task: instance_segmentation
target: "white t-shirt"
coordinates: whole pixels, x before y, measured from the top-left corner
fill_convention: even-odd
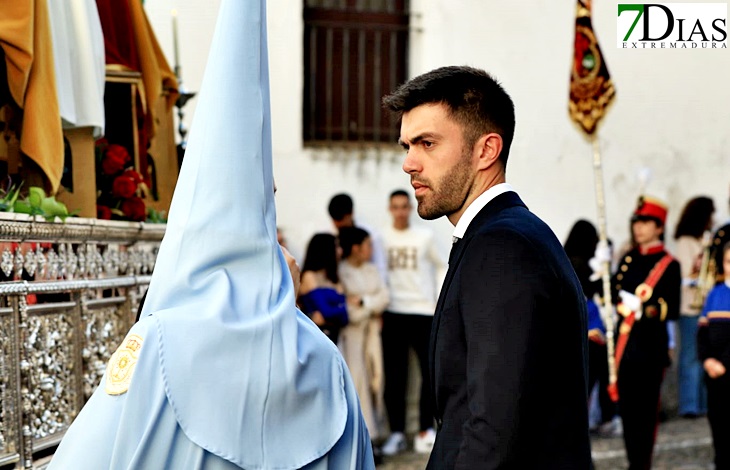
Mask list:
[[[440,255],[435,244],[433,235],[430,231],[420,228],[410,227],[404,230],[397,230],[391,226],[384,229],[382,233],[388,268],[388,283],[390,290],[390,303],[387,310],[394,313],[429,315],[434,314],[439,291],[445,275],[446,264]]]

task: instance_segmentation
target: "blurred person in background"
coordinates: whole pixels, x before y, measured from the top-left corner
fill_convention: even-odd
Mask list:
[[[435,440],[432,392],[430,388],[428,348],[438,292],[445,274],[446,265],[437,249],[433,233],[427,229],[413,227],[410,223],[410,216],[413,208],[408,193],[403,190],[396,190],[389,196],[389,208],[393,223],[383,230],[383,238],[388,260],[388,277],[391,303],[383,316],[383,342],[385,369],[385,398],[391,433],[382,448],[385,455],[394,455],[408,448],[405,436],[407,387],[409,376],[409,348],[413,349],[417,356],[420,369],[421,383],[419,398],[419,431],[414,440],[414,450],[419,453],[430,453]]]
[[[599,239],[595,226],[587,220],[578,220],[571,229],[564,245],[565,251],[577,275],[586,298],[588,317],[588,389],[590,394],[595,387],[598,394],[598,405],[600,409],[600,420],[596,425],[602,434],[613,434],[616,429],[613,421],[616,414],[616,408],[608,393],[609,377],[606,338],[606,329],[598,306],[593,297],[601,291],[600,279],[593,277],[593,270],[589,263],[596,253]]]
[[[385,309],[389,301],[388,291],[371,259],[372,255],[372,244],[370,236],[365,230],[355,227],[346,227],[341,229],[339,239],[343,259],[339,267],[340,280],[350,301],[348,308],[349,322],[341,331],[338,345],[349,368],[360,400],[361,408],[372,440],[378,439],[380,432],[380,419],[383,415],[382,405],[383,365],[382,347],[380,338],[382,313]]]
[[[708,392],[708,416],[712,432],[715,455],[715,470],[730,470],[730,376],[727,372],[730,367],[730,279],[726,278],[724,282],[716,285],[709,294],[699,321],[698,336],[698,354],[706,374],[705,378]],[[730,242],[724,245],[722,250],[724,270],[730,273]]]
[[[713,237],[711,254],[715,263],[717,279],[716,279],[719,284],[726,278],[725,272],[723,265],[723,252],[722,250],[726,243],[730,242],[730,220],[728,220],[719,228],[718,228]]]
[[[347,299],[344,294],[344,290],[340,282],[338,271],[339,249],[335,236],[327,233],[314,234],[308,245],[304,263],[301,269],[301,282],[299,290],[298,303],[303,312],[337,345],[340,331],[348,322]]]
[[[670,365],[669,340],[667,321],[678,319],[680,306],[681,273],[679,264],[666,250],[663,242],[667,211],[667,206],[656,198],[641,197],[631,219],[632,235],[636,246],[623,256],[612,279],[612,286],[618,313],[616,353],[618,408],[623,424],[623,435],[630,470],[650,470],[658,422],[660,391],[666,368]]]
[[[682,289],[680,315],[678,322],[680,343],[678,358],[679,411],[680,416],[691,418],[706,414],[706,390],[703,379],[703,369],[697,355],[697,327],[703,299],[698,299],[698,277],[704,249],[703,242],[703,235],[712,228],[714,208],[712,199],[705,197],[695,197],[687,202],[683,209],[675,230],[675,256],[680,265],[682,277]]]
[[[359,219],[356,223],[354,215],[354,204],[352,199],[347,193],[339,193],[332,197],[328,205],[328,212],[334,226],[338,232],[345,227],[359,227],[365,230],[370,236],[373,249],[372,261],[377,268],[384,282],[387,282],[387,266],[381,238],[378,232],[371,227],[363,223]]]

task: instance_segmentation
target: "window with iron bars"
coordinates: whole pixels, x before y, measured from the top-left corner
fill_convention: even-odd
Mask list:
[[[392,91],[406,79],[407,69],[409,10],[408,0],[304,0],[304,77],[303,116],[303,139],[306,145],[361,143],[396,143],[398,130],[389,113],[381,108],[382,96]]]

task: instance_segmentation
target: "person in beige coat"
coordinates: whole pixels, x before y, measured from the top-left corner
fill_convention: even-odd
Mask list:
[[[352,375],[368,430],[373,439],[378,438],[379,418],[383,411],[382,400],[383,378],[382,345],[380,336],[381,326],[381,316],[389,301],[389,294],[375,265],[370,261],[372,254],[372,241],[367,231],[356,227],[347,227],[340,231],[339,239],[343,258],[339,268],[340,279],[349,300],[355,296],[357,301],[348,305],[349,323],[342,329],[339,341],[339,346]]]
[[[679,415],[688,419],[707,414],[707,393],[703,378],[703,368],[698,358],[697,341],[698,322],[703,301],[702,296],[698,291],[698,280],[704,248],[703,235],[707,233],[708,241],[713,223],[714,203],[710,197],[700,196],[689,200],[684,207],[675,231],[675,256],[680,265],[682,277],[682,286],[679,324],[680,346],[678,361]]]

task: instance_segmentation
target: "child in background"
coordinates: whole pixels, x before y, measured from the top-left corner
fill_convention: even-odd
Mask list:
[[[730,367],[730,277],[726,276],[724,283],[716,285],[709,294],[699,321],[698,336],[698,355],[706,373],[706,380],[708,395],[708,416],[712,432],[715,452],[715,469],[720,470],[730,469],[730,377],[727,372]],[[725,273],[730,272],[730,243],[726,243],[722,248],[723,256],[723,268]]]

